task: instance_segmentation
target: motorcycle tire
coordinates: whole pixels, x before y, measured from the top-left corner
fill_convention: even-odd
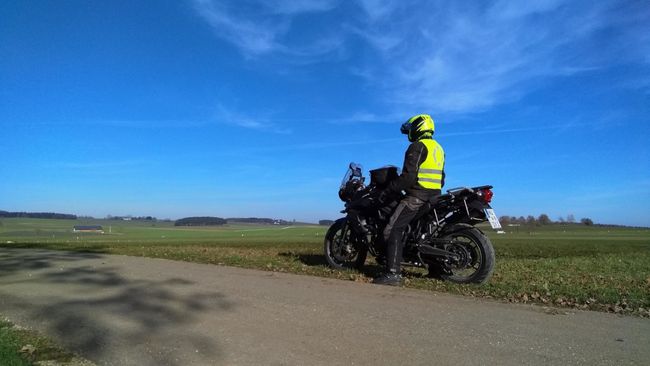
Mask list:
[[[368,250],[366,246],[356,243],[352,239],[353,233],[347,222],[347,218],[342,218],[337,220],[328,230],[325,236],[324,245],[324,252],[326,260],[329,266],[335,269],[341,270],[346,269],[361,269],[365,262]]]
[[[473,273],[466,275],[460,274],[460,270],[452,268],[452,274],[438,273],[437,275],[444,280],[455,283],[464,284],[470,283],[481,284],[488,282],[492,275],[495,265],[495,256],[494,249],[490,240],[487,236],[478,229],[469,225],[460,225],[449,234],[444,236],[444,238],[452,240],[458,247],[460,253],[464,252],[469,254],[469,259],[470,257],[473,265],[475,260],[480,260],[476,269]],[[455,249],[453,247],[449,250]]]

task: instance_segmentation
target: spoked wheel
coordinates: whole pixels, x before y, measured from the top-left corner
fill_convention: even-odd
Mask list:
[[[334,223],[329,229],[325,237],[324,247],[324,251],[327,262],[332,268],[339,269],[360,269],[365,262],[367,254],[367,249],[365,245],[356,240],[355,235],[347,223],[347,218],[341,218]]]
[[[469,226],[444,237],[452,242],[445,249],[458,255],[457,259],[445,264],[446,269],[445,273],[441,273],[440,277],[451,282],[458,283],[475,283],[482,284],[487,282],[490,278],[494,269],[495,258],[494,255],[494,250],[490,241],[484,234],[474,227]]]

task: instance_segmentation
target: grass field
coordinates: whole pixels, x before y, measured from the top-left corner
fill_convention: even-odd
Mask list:
[[[18,337],[11,324],[0,319],[0,359],[3,365],[12,366],[30,365],[27,359],[18,352],[22,349],[22,345]]]
[[[58,347],[48,339],[33,331],[17,327],[8,321],[4,320],[0,318],[0,365],[5,366],[25,366],[43,363],[54,365],[90,365],[91,363],[79,358],[73,354]]]
[[[459,285],[424,278],[424,272],[417,269],[406,269],[406,286],[416,288],[499,299],[514,302],[547,304],[557,306],[650,316],[650,229],[591,227],[576,225],[550,225],[531,229],[523,227],[500,236],[485,227],[496,249],[496,270],[489,284],[483,286]],[[222,227],[180,228],[166,222],[87,220],[1,219],[0,224],[0,246],[92,251],[105,253],[164,258],[204,263],[220,264],[338,278],[357,281],[368,281],[381,270],[370,259],[362,272],[332,270],[326,266],[322,251],[323,237],[327,228],[321,226],[227,225]],[[80,234],[72,232],[72,226],[77,224],[100,225],[104,226],[105,234]]]

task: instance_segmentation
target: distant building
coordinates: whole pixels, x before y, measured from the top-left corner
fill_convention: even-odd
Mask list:
[[[100,233],[104,233],[103,227],[98,225],[92,226],[75,225],[73,228],[73,232],[85,232]]]

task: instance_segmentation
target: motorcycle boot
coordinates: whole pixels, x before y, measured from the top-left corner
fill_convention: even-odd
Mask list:
[[[373,284],[384,285],[397,286],[401,286],[402,282],[402,278],[401,274],[393,272],[388,272],[376,278],[372,281]]]

